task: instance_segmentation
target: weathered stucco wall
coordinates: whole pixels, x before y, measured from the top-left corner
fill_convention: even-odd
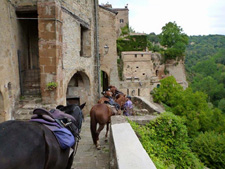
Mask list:
[[[119,79],[118,78],[117,59],[117,52],[116,41],[117,37],[116,32],[116,24],[115,26],[116,20],[116,13],[113,12],[105,9],[101,7],[99,7],[99,46],[100,58],[100,62],[101,64],[100,69],[108,74],[109,78],[109,84],[111,85],[118,86]],[[108,53],[105,53],[104,47],[106,44],[109,48],[109,49]]]
[[[16,21],[16,16],[14,8],[7,0],[1,0],[0,3],[1,8],[0,13],[0,38],[1,42],[0,49],[1,50],[0,55],[1,62],[0,63],[0,92],[2,96],[1,98],[1,102],[2,102],[0,110],[1,110],[0,115],[5,117],[1,119],[7,120],[11,119],[13,114],[16,101],[18,99],[20,92],[19,82],[18,61],[17,50],[21,49],[23,47],[22,46],[19,42],[22,37],[20,34],[20,27],[17,20]]]

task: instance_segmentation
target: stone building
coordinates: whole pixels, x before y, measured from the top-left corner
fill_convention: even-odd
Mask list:
[[[55,105],[62,104],[66,104],[66,102],[82,104],[84,102],[88,102],[84,112],[87,114],[98,97],[98,61],[97,41],[96,24],[97,8],[98,0],[90,1],[85,0],[79,1],[69,0],[65,1],[61,0],[0,0],[1,9],[0,14],[0,25],[1,31],[0,36],[1,44],[0,48],[1,50],[0,56],[1,60],[0,67],[0,121],[8,120],[14,118],[16,106],[19,101],[21,96],[36,96],[41,97],[42,105],[51,104]],[[56,89],[51,90],[47,88],[48,83],[57,85]]]
[[[150,98],[150,92],[158,85],[160,85],[160,80],[166,77],[170,76],[174,76],[177,82],[181,84],[185,89],[188,85],[186,81],[186,77],[184,63],[182,60],[178,61],[174,60],[170,60],[165,63],[162,62],[162,58],[160,54],[149,51],[130,51],[126,52],[122,52],[123,68],[123,81],[120,82],[120,90],[127,94],[127,95],[144,97],[149,100]]]
[[[116,19],[116,23],[117,37],[119,37],[121,33],[121,28],[126,26],[127,24],[129,27],[129,11],[128,6],[125,6],[125,8],[113,8],[114,11],[118,12]]]
[[[117,12],[116,19],[116,27],[117,39],[120,36],[121,32],[121,28],[126,26],[127,24],[129,27],[129,13],[128,4],[123,8],[113,8],[111,4],[107,3],[106,4],[102,4],[102,6],[111,10],[115,12]]]
[[[118,76],[117,61],[117,49],[116,42],[117,38],[116,29],[116,22],[117,12],[116,12],[110,8],[106,8],[106,7],[100,5],[99,12],[99,43],[100,63],[101,74],[102,84],[102,90],[106,90],[109,85],[111,85],[118,86],[119,82]]]

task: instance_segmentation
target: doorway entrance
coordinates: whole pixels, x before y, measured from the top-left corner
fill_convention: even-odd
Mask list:
[[[109,81],[107,73],[103,71],[101,71],[101,86],[103,91],[106,91],[107,90],[109,85]]]
[[[21,95],[40,95],[40,78],[39,59],[38,38],[38,28],[37,11],[27,11],[23,12],[22,11],[15,13],[17,14],[19,31],[20,36],[19,39],[19,45],[20,43],[19,49],[17,52],[18,56],[19,66],[20,86],[21,90]]]

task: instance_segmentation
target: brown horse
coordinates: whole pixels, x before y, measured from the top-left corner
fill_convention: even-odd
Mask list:
[[[98,103],[101,104],[106,103],[104,102],[109,102],[109,97],[112,97],[112,92],[110,91],[105,91],[101,93],[104,95],[104,96],[99,99]]]
[[[112,92],[113,99],[114,98],[115,98],[117,91],[118,91],[116,87],[111,85],[107,88]]]
[[[104,104],[97,104],[93,106],[90,112],[90,116],[91,118],[90,122],[90,126],[93,142],[96,145],[97,149],[100,149],[99,139],[99,135],[105,125],[107,125],[105,137],[106,142],[107,140],[108,132],[109,128],[109,124],[111,121],[111,117],[112,115],[121,114],[121,110],[119,110],[115,112],[115,107],[111,108],[110,105]],[[124,94],[123,96],[122,96],[115,100],[115,102],[119,104],[120,108],[125,104],[126,100],[126,98]],[[99,124],[98,130],[97,128],[97,124]]]
[[[124,94],[122,92],[118,90],[115,86],[110,85],[108,88],[108,90],[112,92],[112,96],[115,100],[119,94]]]

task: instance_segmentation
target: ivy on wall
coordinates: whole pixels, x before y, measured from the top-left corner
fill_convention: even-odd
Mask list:
[[[147,36],[145,35],[127,35],[127,36],[117,39],[117,51],[119,56],[121,56],[121,53],[124,51],[145,51],[145,50],[148,45]]]

